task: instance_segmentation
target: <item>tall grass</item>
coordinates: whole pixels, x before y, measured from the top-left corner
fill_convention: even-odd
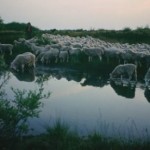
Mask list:
[[[24,137],[22,141],[22,143],[18,143],[16,147],[16,149],[29,150],[27,149],[46,150],[50,150],[48,149],[55,150],[101,150],[99,149],[106,150],[149,150],[150,148],[150,142],[149,140],[145,141],[134,140],[126,141],[122,139],[114,138],[107,138],[96,132],[85,137],[79,136],[78,132],[70,131],[69,126],[63,123],[59,120],[57,120],[56,123],[52,126],[46,128],[47,132],[43,134],[36,136],[32,136]]]

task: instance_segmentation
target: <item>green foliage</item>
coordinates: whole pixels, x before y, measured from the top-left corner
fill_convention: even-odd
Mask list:
[[[42,83],[39,89],[34,91],[28,90],[30,91],[16,89],[12,88],[12,90],[14,94],[14,98],[12,99],[8,99],[6,94],[2,87],[4,86],[7,81],[9,77],[8,75],[8,78],[6,77],[3,78],[5,79],[0,86],[0,132],[0,150],[6,143],[4,142],[10,141],[8,145],[8,147],[13,144],[15,143],[14,140],[19,139],[30,130],[28,123],[28,120],[29,118],[38,117],[40,112],[40,107],[42,107],[42,104],[41,99],[46,98],[47,98],[51,95],[49,94],[51,93],[43,94],[43,90]]]
[[[3,23],[3,30],[8,31],[25,31],[27,24],[25,23],[12,22],[10,23]],[[33,26],[32,27],[33,33],[35,31],[39,31],[39,29]]]
[[[0,42],[3,43],[12,43],[15,41],[13,40],[18,40],[18,38],[25,38],[26,36],[25,37],[25,32],[27,24],[23,23],[13,22],[9,23],[0,23]],[[32,36],[38,35],[40,32],[40,30],[36,27],[32,26]]]
[[[3,20],[0,16],[0,30],[4,29],[3,28]]]
[[[66,150],[74,150],[79,149],[80,141],[80,137],[75,132],[71,132],[69,129],[69,127],[61,122],[59,118],[54,125],[53,127],[48,126],[47,128],[46,126],[47,133],[39,137],[33,138],[29,141],[28,142],[25,149],[28,149],[30,145],[30,149],[40,149],[41,147],[45,149]],[[37,142],[38,140],[38,144]]]
[[[37,39],[38,37],[37,43],[40,45],[44,45],[51,44],[51,41],[47,39],[42,37],[42,36],[38,34]]]
[[[7,43],[11,44],[9,43],[13,44],[14,40],[18,40],[20,38],[24,38],[25,37],[25,33],[21,31],[8,31],[2,30],[4,31],[0,31],[0,42],[3,43]]]
[[[98,133],[94,132],[93,134],[91,133],[90,135],[82,137],[77,134],[76,132],[70,131],[68,126],[61,122],[59,118],[54,125],[55,126],[47,127],[47,132],[44,134],[37,136],[29,136],[23,139],[22,143],[20,146],[18,143],[18,149],[28,150],[29,149],[44,150],[42,149],[47,150],[51,149],[52,150],[101,150],[99,149],[106,150],[149,150],[150,148],[150,142],[148,141],[140,141],[138,140],[126,141],[122,139],[113,138],[105,137]]]

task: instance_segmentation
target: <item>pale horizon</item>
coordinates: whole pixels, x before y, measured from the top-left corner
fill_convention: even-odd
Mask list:
[[[85,0],[87,1],[81,0],[26,0],[22,1],[18,0],[0,0],[1,5],[0,6],[0,16],[4,21],[4,23],[16,22],[23,23],[31,22],[32,25],[39,28],[44,30],[53,29],[113,29],[117,30],[122,29],[128,27],[134,29],[140,27],[150,26],[150,10],[149,8],[150,4],[150,0]]]

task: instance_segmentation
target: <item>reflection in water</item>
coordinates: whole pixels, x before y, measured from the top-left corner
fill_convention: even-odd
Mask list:
[[[130,86],[132,85],[124,86],[122,85],[124,84],[117,84],[117,83],[113,81],[111,82],[110,83],[111,86],[118,95],[128,98],[134,98],[135,96],[135,86],[133,87]]]
[[[48,76],[49,77],[55,78],[59,80],[62,78],[66,78],[68,82],[69,81],[73,81],[71,80],[78,82],[80,82],[81,81],[83,77],[83,73],[79,71],[68,68],[54,68],[42,67],[38,67],[37,70],[37,74],[35,75],[39,76],[43,75],[45,76],[46,74],[48,80]]]
[[[18,72],[12,71],[13,75],[16,76],[16,77],[19,81],[32,82],[35,80],[35,73],[34,69],[30,68],[32,69],[28,69],[28,71],[21,73],[23,72]]]
[[[77,127],[84,134],[86,129],[90,131],[100,128],[96,126],[99,118],[102,113],[102,118],[111,126],[112,122],[113,124],[118,127],[125,124],[123,122],[129,118],[136,118],[137,125],[142,128],[148,125],[149,122],[145,122],[148,116],[147,115],[150,109],[147,103],[143,103],[144,97],[143,89],[140,88],[138,93],[135,89],[137,85],[131,86],[124,86],[111,82],[109,86],[109,78],[106,74],[106,72],[99,73],[91,72],[81,71],[74,69],[58,67],[43,67],[37,66],[35,70],[35,80],[34,77],[34,73],[24,74],[11,74],[10,82],[8,82],[8,88],[12,86],[14,82],[20,89],[24,88],[28,90],[32,90],[36,87],[42,86],[44,92],[50,91],[52,94],[49,100],[43,100],[44,104],[42,110],[40,114],[40,118],[36,120],[35,118],[30,119],[30,124],[34,129],[34,134],[42,133],[44,129],[42,128],[45,123],[49,122],[50,118],[58,119],[59,117],[68,123],[70,123],[71,128]],[[136,99],[133,101],[123,101],[120,99],[126,99],[128,98]],[[127,128],[123,126],[120,130],[124,132]],[[149,92],[145,90],[145,92],[148,97]],[[113,94],[115,90],[117,94]],[[21,81],[27,81],[25,82],[19,82]],[[28,82],[34,80],[30,83]],[[145,110],[141,112],[140,110]]]
[[[105,75],[95,74],[91,73],[93,74],[87,72],[83,72],[81,71],[68,68],[54,68],[38,67],[36,73],[37,71],[36,76],[37,74],[39,80],[41,78],[48,80],[50,79],[48,78],[55,78],[59,80],[63,78],[64,78],[68,81],[82,82],[81,83],[82,86],[87,86],[102,87],[108,84],[108,78],[105,77]]]
[[[85,79],[81,84],[82,86],[86,86],[89,85],[87,86],[101,87],[105,86],[107,83],[107,78],[105,78],[102,76],[100,76],[92,74],[85,73],[84,77]]]
[[[146,87],[144,94],[144,95],[148,102],[150,102],[150,90],[147,88]]]

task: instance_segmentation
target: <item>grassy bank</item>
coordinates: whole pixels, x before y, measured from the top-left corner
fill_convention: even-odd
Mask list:
[[[128,27],[125,28],[121,30],[107,30],[103,29],[93,30],[95,29],[87,30],[82,29],[72,30],[59,30],[55,29],[45,30],[41,30],[34,26],[32,26],[33,34],[33,36],[37,36],[43,34],[41,33],[45,33],[65,35],[76,37],[78,36],[80,37],[91,36],[95,38],[98,38],[105,41],[111,42],[130,43],[130,44],[137,43],[146,43],[150,44],[150,29],[148,26],[144,27],[139,27],[136,29],[131,29]],[[0,42],[3,43],[12,43],[13,41],[14,40],[19,38],[20,37],[25,37],[25,34],[26,24],[24,23],[13,22],[9,23],[4,23],[2,20],[0,23]]]
[[[12,43],[15,41],[13,40],[18,40],[20,38],[26,38],[25,31],[27,24],[23,23],[13,22],[9,23],[5,23],[1,22],[0,25],[0,43]],[[32,36],[33,36],[37,35],[40,31],[39,29],[33,26],[32,27]]]
[[[46,128],[46,132],[47,133],[36,136],[25,136],[21,139],[14,139],[14,143],[11,145],[11,149],[18,150],[20,149],[25,150],[75,150],[101,150],[99,149],[106,150],[149,150],[150,148],[150,142],[149,140],[145,141],[137,140],[133,140],[127,141],[120,138],[121,139],[113,138],[107,138],[98,133],[94,133],[84,137],[79,136],[77,132],[70,131],[68,126],[62,123],[58,120],[53,127],[48,127]],[[3,144],[5,143],[6,145],[2,145],[1,148],[4,149],[9,149],[9,141],[3,141]]]

